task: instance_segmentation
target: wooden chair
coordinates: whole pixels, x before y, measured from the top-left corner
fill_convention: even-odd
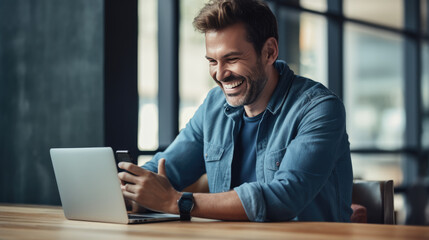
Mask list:
[[[367,223],[391,224],[395,224],[394,214],[393,191],[393,180],[383,181],[372,181],[354,180],[353,186],[352,203],[355,205],[360,205],[366,208]],[[353,215],[352,220],[353,222]]]

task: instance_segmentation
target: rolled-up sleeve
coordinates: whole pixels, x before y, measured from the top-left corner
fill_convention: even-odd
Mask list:
[[[323,96],[307,102],[300,113],[296,136],[288,145],[284,156],[273,180],[267,183],[259,182],[246,183],[239,186],[234,189],[238,194],[248,217],[252,221],[285,221],[293,219],[317,196],[328,181],[334,170],[336,163],[348,148],[344,147],[344,141],[348,143],[345,128],[345,111],[342,102],[334,96]],[[327,200],[337,201],[337,196],[332,196]]]

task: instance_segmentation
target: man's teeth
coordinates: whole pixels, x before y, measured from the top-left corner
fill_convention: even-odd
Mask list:
[[[236,87],[240,85],[245,81],[243,80],[241,81],[229,84],[225,84],[224,87],[226,89],[231,89]]]

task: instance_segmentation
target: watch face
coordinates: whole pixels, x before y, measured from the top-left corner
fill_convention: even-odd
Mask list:
[[[180,219],[184,221],[188,221],[191,219],[191,215],[190,213],[192,210],[194,206],[194,201],[192,193],[188,193],[186,192],[184,193],[183,193],[181,198],[178,200],[178,204],[180,215]]]

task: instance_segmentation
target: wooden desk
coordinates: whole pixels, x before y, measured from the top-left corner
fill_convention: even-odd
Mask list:
[[[345,239],[349,240],[356,239],[362,240],[373,239],[384,239],[388,240],[403,239],[409,240],[416,239],[429,239],[429,227],[384,225],[339,223],[299,222],[265,223],[235,222],[228,222],[199,219],[195,219],[191,222],[167,222],[129,225],[102,223],[66,220],[60,207],[42,206],[14,205],[0,204],[0,239],[71,239],[75,240],[92,239],[125,239],[129,240],[136,239],[306,239],[315,239],[326,240]]]

